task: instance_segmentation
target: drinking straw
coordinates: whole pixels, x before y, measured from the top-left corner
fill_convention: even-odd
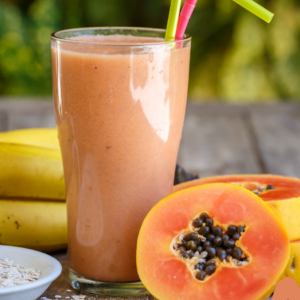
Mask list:
[[[192,14],[196,4],[197,0],[186,0],[186,1],[180,14],[178,24],[176,33],[175,40],[181,40],[183,37],[190,18]]]
[[[254,14],[268,23],[270,23],[274,15],[274,14],[269,11],[261,6],[255,2],[251,0],[232,0],[243,7]]]
[[[196,4],[197,0],[186,0],[186,1],[180,14],[176,32],[175,37],[176,40],[181,40],[183,37],[190,18],[192,14]],[[268,23],[270,23],[274,16],[274,14],[252,0],[232,0],[254,14]],[[177,10],[175,15],[175,12],[174,15],[177,16]]]
[[[181,0],[172,0],[171,3],[169,14],[165,38],[166,41],[173,41],[175,38],[176,31],[177,27],[179,12],[180,12]]]

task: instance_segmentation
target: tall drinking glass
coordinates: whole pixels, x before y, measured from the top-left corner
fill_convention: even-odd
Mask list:
[[[117,296],[141,295],[147,292],[139,280],[136,267],[136,248],[138,232],[145,216],[158,201],[172,192],[174,172],[183,125],[186,105],[189,70],[190,49],[191,39],[186,36],[182,41],[172,42],[164,42],[165,30],[135,28],[85,28],[59,31],[51,35],[53,90],[57,126],[63,161],[67,198],[70,271],[70,280],[73,287],[89,293]],[[149,236],[149,247],[156,247],[152,244]]]

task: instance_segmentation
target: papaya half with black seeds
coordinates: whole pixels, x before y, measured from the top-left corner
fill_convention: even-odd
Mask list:
[[[260,174],[258,175],[246,175],[225,175],[209,177],[182,183],[174,186],[173,191],[177,191],[189,187],[209,183],[232,183],[244,187],[257,194],[276,212],[283,222],[287,230],[291,244],[291,256],[285,275],[292,278],[300,285],[300,180],[296,178],[288,177],[277,175]]]
[[[225,175],[209,177],[189,181],[173,186],[173,192],[175,192],[190,187],[208,183],[232,183],[246,188],[258,195],[261,198],[276,212],[283,222],[287,229],[290,241],[295,241],[300,240],[300,179],[276,175],[267,175],[261,174],[259,175]]]
[[[148,290],[156,299],[163,300],[215,300],[219,299],[234,300],[244,300],[267,299],[275,289],[276,284],[283,276],[290,257],[290,245],[288,235],[282,222],[275,212],[258,196],[246,189],[233,184],[215,183],[187,188],[169,195],[152,208],[143,223],[139,234],[137,248],[137,267],[140,278]]]

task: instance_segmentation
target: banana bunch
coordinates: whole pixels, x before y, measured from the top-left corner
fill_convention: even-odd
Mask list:
[[[63,249],[67,247],[67,228],[65,194],[65,189],[61,156],[56,129],[26,129],[1,133],[0,134],[0,244],[26,247],[47,252]]]

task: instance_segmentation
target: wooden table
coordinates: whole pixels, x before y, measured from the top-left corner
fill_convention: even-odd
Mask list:
[[[185,125],[183,132],[183,136],[178,158],[178,162],[189,171],[196,172],[202,177],[220,174],[245,173],[270,173],[300,177],[300,105],[292,104],[268,105],[261,106],[257,105],[239,106],[196,104],[188,103]],[[19,128],[36,127],[55,127],[52,102],[30,102],[26,101],[18,102],[0,101],[0,130],[5,131]],[[42,296],[51,299],[55,299],[55,295],[59,295],[63,298],[77,294],[73,291],[69,292],[70,286],[67,279],[67,256],[64,252],[53,255],[63,264],[63,273]],[[153,296],[146,296],[131,299],[140,300],[153,300]],[[87,295],[85,299],[115,299],[113,298],[95,297]]]

